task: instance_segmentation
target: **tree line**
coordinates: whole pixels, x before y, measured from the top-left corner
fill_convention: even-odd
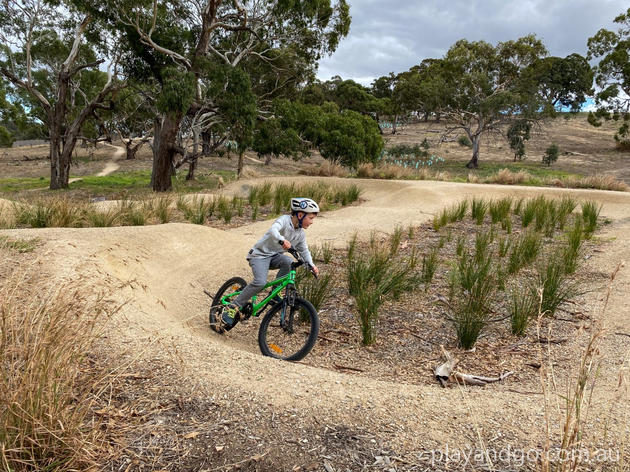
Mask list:
[[[593,96],[600,108],[588,118],[596,126],[606,119],[621,120],[616,139],[620,147],[629,146],[629,76],[630,9],[615,19],[619,31],[601,30],[588,41],[588,56],[551,57],[541,40],[532,35],[494,45],[481,41],[458,40],[442,58],[425,59],[410,70],[377,78],[369,87],[337,77],[323,83],[315,78],[318,59],[333,52],[350,27],[350,9],[345,0],[206,1],[132,2],[125,0],[66,0],[51,2],[39,0],[7,0],[0,9],[0,145],[8,145],[15,136],[48,138],[50,145],[51,189],[68,187],[72,153],[79,139],[111,140],[114,135],[123,139],[130,159],[142,144],[149,141],[153,155],[151,186],[156,191],[169,191],[173,174],[184,165],[188,167],[187,178],[193,179],[199,158],[221,148],[234,149],[239,155],[239,173],[247,148],[268,157],[283,155],[298,158],[317,148],[325,158],[353,167],[364,161],[376,161],[383,148],[381,119],[391,120],[393,133],[399,120],[411,114],[446,122],[445,135],[464,132],[473,146],[468,168],[478,167],[481,137],[491,132],[505,133],[517,156],[522,153],[532,125],[563,110],[578,111],[588,96]]]

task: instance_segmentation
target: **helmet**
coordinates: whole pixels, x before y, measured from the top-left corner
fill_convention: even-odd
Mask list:
[[[318,204],[314,200],[307,198],[296,197],[291,199],[291,210],[294,212],[315,213],[319,213],[320,210]]]

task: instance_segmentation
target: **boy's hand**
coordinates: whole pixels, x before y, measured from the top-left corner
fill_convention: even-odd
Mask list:
[[[319,273],[319,269],[316,267],[318,266],[312,265],[311,268],[315,276],[317,277]]]
[[[291,243],[289,241],[285,239],[282,243],[282,247],[286,250],[287,250],[291,248]]]

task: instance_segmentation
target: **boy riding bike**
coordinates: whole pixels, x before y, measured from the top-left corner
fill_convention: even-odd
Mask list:
[[[314,264],[306,242],[304,230],[310,226],[319,212],[319,207],[316,202],[308,198],[291,198],[291,215],[283,215],[274,222],[271,227],[248,253],[247,257],[255,279],[246,286],[235,300],[223,310],[221,321],[224,328],[231,328],[237,319],[241,317],[241,308],[255,295],[262,289],[267,282],[268,273],[270,269],[278,269],[277,278],[281,277],[289,273],[291,266],[292,259],[282,253],[293,247],[311,267],[313,272],[316,276],[320,272]]]

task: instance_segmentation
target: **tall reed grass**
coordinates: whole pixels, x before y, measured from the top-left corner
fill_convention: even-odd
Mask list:
[[[98,421],[92,422],[91,408],[95,399],[93,395],[97,382],[101,379],[100,374],[86,371],[86,357],[97,334],[97,322],[111,310],[100,296],[95,297],[79,286],[61,285],[40,293],[25,293],[24,285],[29,278],[22,271],[3,281],[0,287],[0,359],[3,365],[0,380],[0,460],[3,470],[19,471],[34,470],[94,470],[106,446]]]

